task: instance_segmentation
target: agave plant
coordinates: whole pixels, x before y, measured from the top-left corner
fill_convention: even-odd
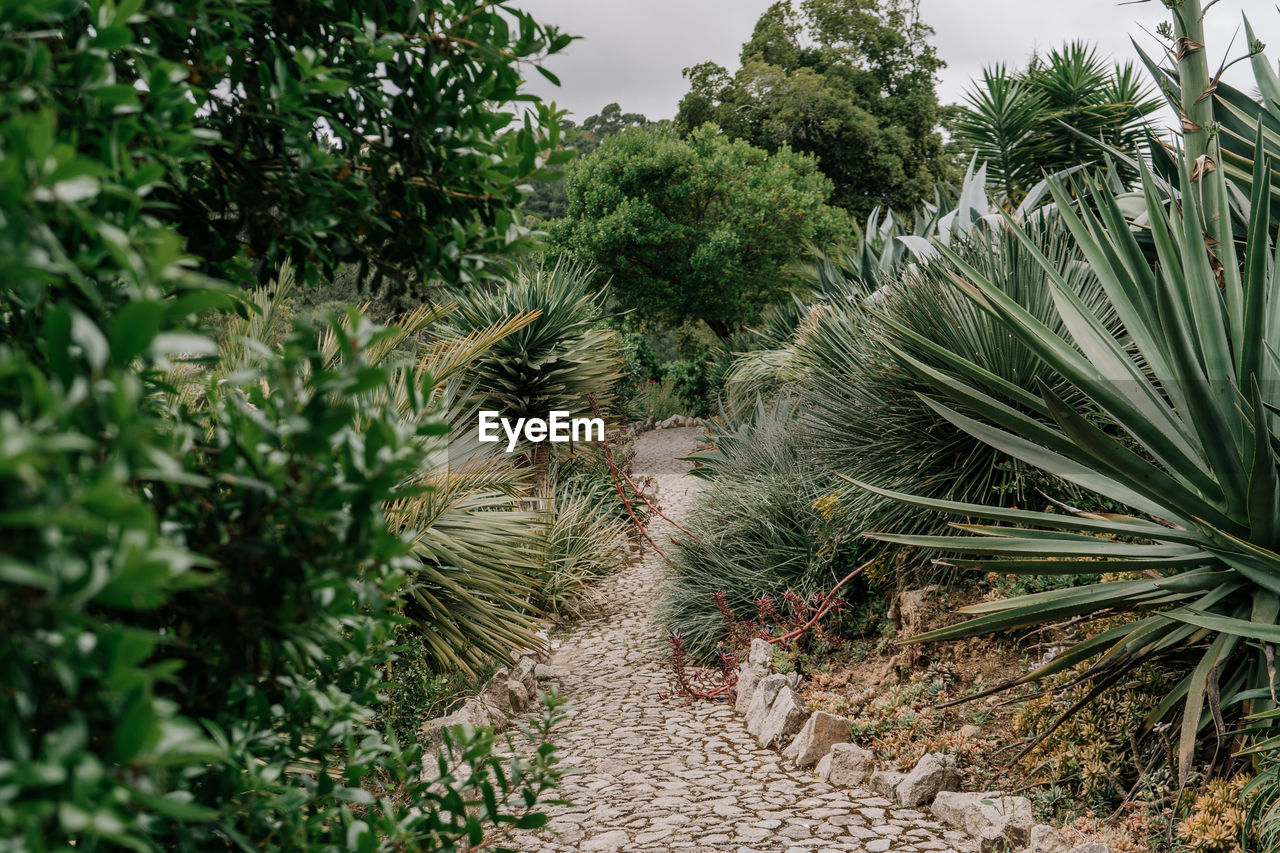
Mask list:
[[[991,376],[971,361],[937,348],[950,370],[938,371],[908,359],[935,390],[925,402],[955,426],[1024,462],[1132,509],[1128,514],[1038,512],[926,499],[874,489],[906,503],[996,523],[957,525],[972,536],[880,536],[886,540],[967,555],[947,561],[953,565],[1014,574],[1056,575],[1122,573],[1122,579],[975,605],[967,622],[914,638],[918,642],[1122,613],[1133,618],[1090,636],[1013,684],[1032,682],[1079,665],[1089,698],[1116,686],[1138,665],[1157,658],[1186,661],[1183,681],[1147,716],[1147,725],[1180,715],[1179,765],[1184,782],[1193,765],[1198,737],[1229,713],[1264,712],[1276,702],[1274,644],[1280,641],[1280,369],[1280,272],[1269,237],[1275,224],[1268,201],[1271,166],[1258,136],[1247,239],[1240,247],[1233,242],[1217,138],[1208,130],[1214,123],[1200,2],[1186,0],[1174,10],[1176,32],[1185,48],[1179,58],[1186,150],[1178,165],[1179,207],[1168,206],[1153,175],[1142,172],[1147,219],[1159,263],[1149,265],[1111,191],[1098,187],[1078,213],[1061,185],[1051,188],[1064,222],[1105,288],[1129,338],[1118,341],[1044,259],[1056,308],[1074,343],[1068,343],[956,253],[943,249],[960,271],[959,288],[997,318],[1114,427],[1104,430],[1046,384],[1035,395],[1013,385],[1001,387],[1016,408],[983,389]]]

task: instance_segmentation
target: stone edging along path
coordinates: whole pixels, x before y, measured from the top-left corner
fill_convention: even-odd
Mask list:
[[[562,694],[569,702],[570,718],[557,733],[563,764],[583,771],[564,780],[562,795],[572,805],[551,807],[546,829],[516,837],[516,848],[531,853],[550,851],[786,851],[859,851],[863,853],[977,850],[976,842],[964,832],[947,826],[920,808],[908,808],[863,787],[842,787],[760,745],[730,704],[663,698],[669,686],[668,648],[651,616],[658,586],[666,568],[660,556],[647,549],[644,558],[603,582],[595,592],[592,614],[563,639],[550,661]],[[699,481],[687,475],[690,465],[677,459],[693,451],[697,429],[668,427],[638,437],[634,470],[655,480],[663,511],[679,520],[690,511]],[[650,532],[661,542],[670,531],[670,524],[656,518]],[[788,677],[759,675],[758,682]]]

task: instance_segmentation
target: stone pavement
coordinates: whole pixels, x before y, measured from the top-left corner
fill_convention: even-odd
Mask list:
[[[551,807],[546,829],[517,837],[515,847],[528,853],[551,851],[762,851],[860,851],[864,853],[973,850],[965,834],[946,828],[921,811],[899,808],[869,791],[839,789],[808,772],[786,767],[776,752],[759,748],[729,704],[661,697],[669,687],[665,640],[650,619],[665,563],[648,547],[643,561],[604,581],[596,592],[594,614],[563,639],[552,662],[572,716],[555,735],[564,765],[585,771],[566,778],[562,794],[573,805]],[[644,433],[639,437],[634,470],[656,479],[661,509],[677,521],[687,516],[700,481],[686,475],[690,466],[676,459],[692,452],[697,429],[668,429]],[[650,532],[669,551],[670,524],[656,518]]]

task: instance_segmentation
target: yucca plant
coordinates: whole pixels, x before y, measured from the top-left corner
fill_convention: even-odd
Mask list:
[[[1088,637],[1012,684],[1032,682],[1079,665],[1088,699],[1116,686],[1143,662],[1165,658],[1185,662],[1186,678],[1146,717],[1147,726],[1180,714],[1179,766],[1184,782],[1192,771],[1199,735],[1214,729],[1228,713],[1265,711],[1275,703],[1274,644],[1280,640],[1280,440],[1275,414],[1280,410],[1280,272],[1269,236],[1274,224],[1268,199],[1271,166],[1258,138],[1247,241],[1233,242],[1211,98],[1200,2],[1185,0],[1173,9],[1185,134],[1177,207],[1167,206],[1156,179],[1144,170],[1142,181],[1157,264],[1148,264],[1112,193],[1103,186],[1078,213],[1061,185],[1052,188],[1062,218],[1105,289],[1129,337],[1118,341],[1044,259],[1057,310],[1074,343],[1066,342],[956,253],[943,249],[959,269],[958,286],[1074,387],[1087,407],[1101,414],[1123,438],[1095,424],[1044,382],[1035,394],[1010,385],[1001,390],[1028,415],[983,389],[991,376],[969,360],[937,348],[950,371],[917,368],[935,390],[925,401],[948,421],[1007,454],[1132,509],[1130,514],[1039,512],[925,499],[874,489],[908,503],[996,523],[958,525],[973,536],[880,536],[886,540],[967,555],[947,562],[999,573],[1050,575],[1122,573],[1122,579],[976,605],[964,611],[974,619],[914,638],[919,642],[1123,613],[1133,618]]]
[[[545,417],[551,409],[568,410],[573,417],[591,413],[590,395],[603,407],[611,402],[611,389],[621,376],[621,363],[616,353],[615,332],[600,325],[604,295],[593,290],[591,271],[581,264],[561,259],[555,262],[544,261],[521,267],[511,280],[489,289],[473,289],[457,296],[457,307],[442,330],[443,336],[461,338],[515,315],[537,314],[535,321],[494,343],[474,365],[478,389],[506,418]]]
[[[1006,206],[1018,205],[1044,175],[1090,161],[1101,164],[1100,150],[1089,146],[1092,138],[1129,153],[1137,153],[1147,134],[1145,119],[1160,106],[1150,87],[1142,82],[1131,63],[1108,67],[1091,45],[1076,41],[1034,60],[1027,69],[1014,71],[1001,64],[984,70],[981,81],[966,93],[966,103],[960,107],[953,129],[956,140],[988,165],[999,201]]]

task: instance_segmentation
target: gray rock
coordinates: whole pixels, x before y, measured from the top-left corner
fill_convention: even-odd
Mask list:
[[[501,668],[495,672],[482,694],[484,700],[487,704],[500,710],[505,714],[509,714],[515,710],[518,699],[512,696],[509,689],[509,684],[512,679],[511,671],[507,668]]]
[[[512,670],[512,677],[522,683],[527,694],[530,698],[536,694],[537,686],[536,670],[538,663],[534,657],[525,656],[518,659]]]
[[[538,664],[535,668],[535,678],[539,681],[546,681],[555,678],[555,671],[550,665],[544,664]]]
[[[421,742],[432,751],[437,751],[443,743],[443,729],[457,727],[465,724],[474,728],[491,727],[498,729],[506,726],[507,719],[504,713],[481,699],[473,697],[466,700],[459,709],[448,715],[430,720],[423,724],[421,731]]]
[[[774,657],[774,647],[765,640],[757,638],[752,641],[748,656],[748,662],[771,670]]]
[[[657,429],[667,429],[676,427],[680,424],[678,421],[680,417],[679,415],[672,415],[657,425]]]
[[[790,685],[786,685],[779,690],[760,728],[758,741],[763,748],[777,747],[788,737],[798,732],[805,722],[806,714],[803,703]]]
[[[506,688],[512,710],[517,711],[523,710],[527,705],[531,697],[530,693],[523,682],[513,678],[506,681]]]
[[[897,795],[897,789],[905,777],[903,773],[890,770],[877,770],[872,773],[869,779],[869,784],[871,789],[887,799],[894,800]]]
[[[940,819],[963,830],[979,841],[981,853],[998,853],[1025,846],[1029,843],[1033,822],[1031,802],[1025,797],[1005,796],[995,792],[985,793],[964,793],[943,791],[938,794],[932,806],[933,813]]]
[[[794,761],[797,767],[806,768],[814,765],[827,755],[835,744],[849,742],[850,731],[853,724],[851,720],[819,710],[809,717],[797,736],[783,753],[783,757]]]
[[[1071,849],[1069,853],[1110,853],[1110,849],[1107,844],[1098,842],[1092,842],[1080,845]]]
[[[790,683],[786,675],[777,674],[767,676],[759,680],[749,703],[746,715],[746,727],[748,732],[753,735],[758,736],[774,700],[782,688],[789,686]]]
[[[1036,824],[1031,828],[1029,845],[1027,853],[1069,853],[1071,845],[1061,834],[1056,827],[1046,824]]]
[[[912,808],[931,802],[940,791],[954,791],[959,790],[961,778],[954,756],[938,753],[930,753],[922,757],[917,764],[904,778],[896,789],[897,801],[904,806]]]
[[[735,701],[735,711],[744,715],[750,708],[751,701],[761,680],[769,675],[769,670],[765,667],[748,662],[743,664],[739,668],[738,680],[735,686],[737,694]]]
[[[829,780],[832,785],[845,788],[860,787],[867,785],[876,768],[875,756],[869,751],[851,743],[837,743],[832,748],[829,754],[820,761],[818,767],[817,774]]]

